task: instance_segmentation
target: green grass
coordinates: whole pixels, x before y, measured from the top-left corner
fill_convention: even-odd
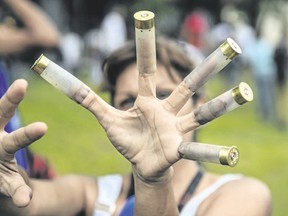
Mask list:
[[[28,76],[29,88],[27,96],[20,106],[20,111],[24,125],[36,121],[43,121],[48,124],[49,130],[46,136],[32,145],[32,149],[42,155],[49,159],[50,163],[54,166],[59,174],[76,173],[99,175],[118,172],[122,173],[126,173],[130,171],[130,166],[109,143],[103,130],[92,114],[88,112],[48,84],[42,79],[36,75]],[[271,188],[274,201],[274,215],[281,216],[286,214],[286,197],[288,193],[287,183],[288,181],[288,133],[279,130],[272,125],[259,121],[256,114],[255,103],[250,103],[210,123],[199,131],[200,142],[230,146],[234,145],[239,147],[240,153],[240,161],[237,166],[233,168],[216,165],[206,164],[208,170],[223,173],[231,172],[236,173],[241,173],[261,179]],[[227,85],[224,85],[220,78],[209,81],[209,87],[208,91],[211,98],[227,90]],[[101,96],[108,99],[107,95],[102,93]]]

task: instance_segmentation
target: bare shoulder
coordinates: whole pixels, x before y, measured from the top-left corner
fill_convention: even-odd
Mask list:
[[[239,179],[228,182],[222,186],[203,203],[203,208],[205,215],[220,215],[226,212],[233,212],[235,216],[241,215],[262,216],[266,216],[272,215],[272,199],[271,192],[269,188],[266,184],[259,180],[254,178],[248,177],[244,177]],[[205,208],[204,206],[209,207],[210,208]]]
[[[255,178],[249,177],[244,177],[239,179],[231,181],[225,184],[222,189],[223,191],[224,192],[228,190],[229,191],[233,190],[234,191],[239,193],[237,194],[240,194],[252,196],[255,198],[259,197],[259,198],[263,199],[264,198],[270,198],[270,196],[271,196],[269,187],[263,182]]]

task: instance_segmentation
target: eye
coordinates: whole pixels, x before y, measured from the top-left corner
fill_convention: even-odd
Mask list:
[[[121,101],[120,101],[119,105],[119,109],[124,110],[126,110],[132,108],[136,99],[136,98],[131,96],[126,98]]]
[[[157,92],[157,98],[161,100],[162,100],[168,97],[171,93],[171,91],[161,91]]]

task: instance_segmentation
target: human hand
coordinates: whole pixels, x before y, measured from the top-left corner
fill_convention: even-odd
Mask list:
[[[140,85],[139,94],[134,107],[126,112],[118,110],[109,105],[97,95],[85,84],[68,72],[42,55],[32,68],[39,73],[42,77],[75,101],[83,106],[95,115],[106,131],[109,138],[114,146],[134,165],[135,171],[144,172],[139,175],[149,179],[155,179],[162,175],[176,161],[183,157],[190,159],[200,159],[202,154],[197,154],[197,158],[186,157],[185,152],[196,149],[194,144],[192,149],[189,144],[182,145],[190,148],[179,151],[179,147],[183,134],[194,129],[200,125],[227,112],[227,104],[222,105],[224,100],[217,99],[215,103],[211,101],[208,107],[205,105],[185,115],[180,116],[178,113],[189,99],[193,93],[185,82],[182,82],[168,98],[164,100],[160,100],[155,97],[155,87],[153,81],[156,71],[152,72],[147,75],[145,72],[140,74],[139,81]],[[229,94],[224,94],[230,101]],[[210,113],[210,106],[215,113]],[[197,145],[197,149],[203,145]],[[169,152],[170,156],[165,155]],[[162,161],[159,163],[159,157]],[[208,150],[211,150],[210,145]]]
[[[147,42],[147,37],[143,38],[145,45],[139,46],[144,48],[139,55],[139,62],[137,62],[139,73],[139,89],[137,98],[133,108],[124,112],[116,109],[109,105],[97,95],[85,84],[68,72],[42,55],[31,68],[37,72],[47,81],[78,103],[93,113],[106,131],[108,137],[117,150],[132,163],[134,170],[144,179],[150,180],[154,181],[168,171],[172,164],[181,158],[204,161],[209,158],[208,162],[215,162],[222,163],[218,157],[222,148],[204,145],[196,145],[193,143],[182,142],[182,136],[186,133],[240,106],[236,100],[238,93],[231,90],[185,115],[180,115],[179,112],[194,93],[207,79],[221,70],[230,60],[225,56],[220,48],[210,55],[207,59],[188,75],[178,87],[173,91],[169,97],[164,100],[160,100],[156,98],[154,79],[155,73],[157,73],[156,64],[155,49],[153,52],[153,40]],[[237,163],[237,152],[232,154],[231,160],[235,166],[234,159]],[[241,91],[251,93],[245,84]],[[226,150],[224,147],[225,153],[225,158],[227,158]],[[213,149],[211,158],[211,149]]]
[[[179,115],[179,112],[195,92],[201,86],[212,76],[218,72],[234,58],[241,50],[233,40],[229,39],[214,52],[200,65],[188,75],[172,93],[166,100],[160,100],[156,98],[154,78],[156,71],[156,57],[154,32],[149,29],[141,29],[141,38],[135,38],[138,43],[137,58],[137,64],[139,72],[139,92],[133,108],[126,111],[121,111],[116,109],[109,105],[97,95],[87,86],[75,77],[42,55],[32,67],[37,72],[45,79],[72,99],[94,114],[105,130],[109,139],[117,150],[132,163],[133,169],[138,176],[147,181],[156,181],[165,174],[171,172],[171,165],[181,158],[193,159],[193,157],[187,157],[195,147],[183,142],[182,138],[184,134],[210,121],[239,106],[238,102],[234,100],[234,95],[229,92],[207,105],[206,104],[186,115]],[[209,145],[209,149],[213,148]]]
[[[32,196],[32,191],[30,187],[25,183],[24,179],[21,174],[16,162],[15,155],[16,151],[29,145],[40,138],[46,133],[47,129],[46,123],[39,122],[35,122],[8,134],[4,129],[5,126],[14,114],[19,104],[23,99],[26,92],[27,86],[27,82],[24,80],[16,80],[10,87],[0,100],[0,191],[2,194],[12,198],[14,204],[19,207],[23,207],[29,204],[30,200]]]

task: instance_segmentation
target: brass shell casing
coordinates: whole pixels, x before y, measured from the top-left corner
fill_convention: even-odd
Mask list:
[[[222,165],[227,165],[233,167],[238,163],[239,159],[239,151],[237,147],[233,146],[231,147],[226,147],[221,149],[219,153],[219,160]]]
[[[46,68],[50,62],[50,60],[42,54],[41,54],[39,58],[35,61],[31,68],[33,70],[39,74],[41,74]]]
[[[254,96],[253,97],[253,92],[249,85],[243,82],[242,81],[239,85],[232,90],[232,95],[235,101],[240,105],[242,105],[253,100]]]
[[[152,29],[150,28],[154,27],[154,18],[155,16],[153,12],[147,11],[143,10],[145,11],[139,11],[134,14],[135,26],[135,28],[140,29]]]
[[[220,45],[220,48],[224,55],[228,57],[228,58],[232,60],[232,59],[236,57],[237,55],[242,53],[242,50],[241,49],[235,41],[230,38],[227,38],[226,41],[222,42],[224,43]]]

